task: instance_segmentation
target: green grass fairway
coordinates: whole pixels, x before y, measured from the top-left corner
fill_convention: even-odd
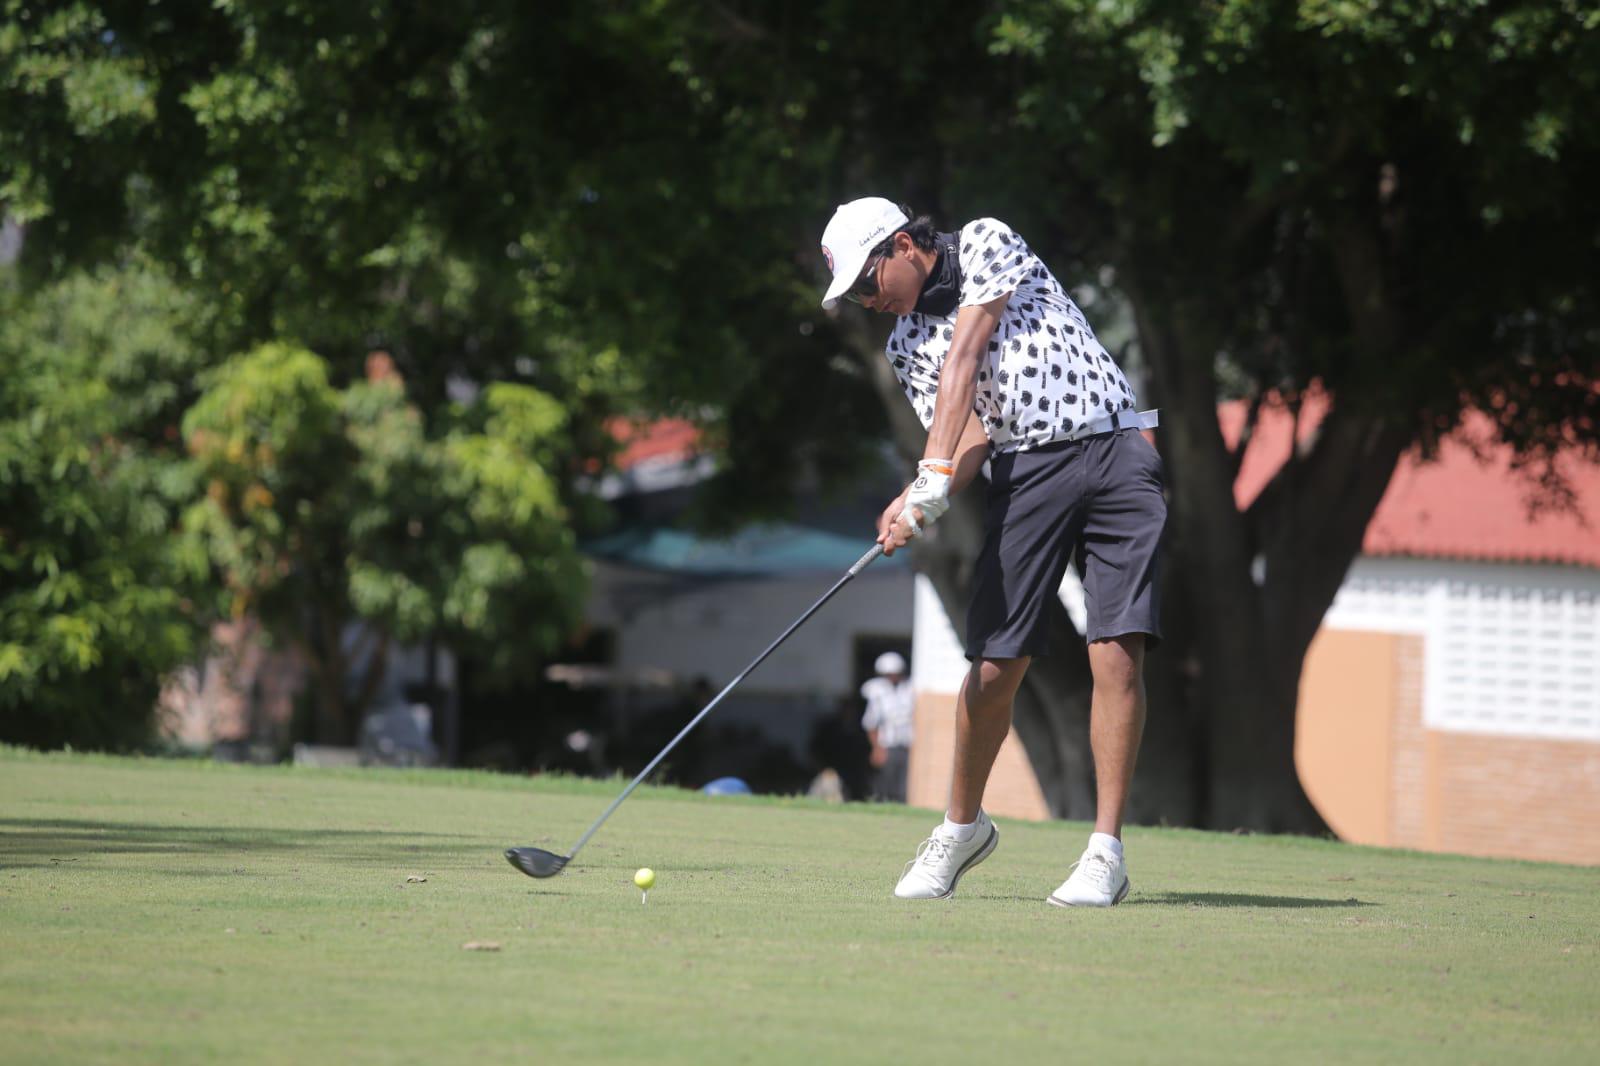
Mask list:
[[[1136,828],[1127,834],[1134,893],[1114,911],[1065,911],[1044,904],[1086,838],[1085,825],[1001,823],[1001,846],[949,902],[906,904],[889,895],[901,866],[936,820],[929,812],[640,790],[561,877],[536,883],[502,860],[504,846],[532,843],[564,852],[616,792],[616,783],[521,779],[469,773],[320,771],[0,752],[0,1063],[62,1062],[769,1063],[1374,1062],[1600,1062],[1600,870],[1361,849],[1323,841]],[[630,877],[645,864],[659,873],[645,906]],[[499,951],[463,950],[489,940]]]

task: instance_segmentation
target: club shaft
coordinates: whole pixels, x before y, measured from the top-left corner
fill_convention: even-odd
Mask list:
[[[792,624],[702,709],[651,761],[623,790],[579,839],[569,854],[568,859],[575,858],[579,851],[610,816],[623,802],[657,767],[670,752],[741,682],[792,634],[824,605],[846,584],[883,553],[882,544],[874,544],[873,548],[861,557],[826,593]]]

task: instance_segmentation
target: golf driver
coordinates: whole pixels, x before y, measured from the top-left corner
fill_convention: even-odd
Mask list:
[[[882,544],[875,544],[836,583],[702,709],[650,762],[626,787],[579,839],[566,856],[535,847],[509,848],[505,853],[507,860],[520,871],[535,878],[548,878],[560,873],[626,798],[654,771],[657,766],[734,688],[847,583],[883,553]]]

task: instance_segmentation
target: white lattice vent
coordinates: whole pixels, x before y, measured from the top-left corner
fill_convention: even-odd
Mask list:
[[[1433,612],[1438,624],[1429,628],[1425,654],[1424,719],[1431,728],[1600,741],[1600,686],[1594,669],[1600,650],[1595,619],[1596,590],[1583,587],[1569,575],[1558,581],[1534,568],[1507,574],[1503,568],[1487,568],[1482,576],[1452,578],[1432,593]]]
[[[1353,567],[1324,622],[1330,627],[1422,634],[1425,648],[1424,721],[1433,729],[1600,741],[1600,573],[1588,569],[1532,565],[1477,564],[1436,560],[1362,559]]]

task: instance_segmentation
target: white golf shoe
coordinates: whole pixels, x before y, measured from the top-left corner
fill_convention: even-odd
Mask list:
[[[1048,897],[1048,903],[1057,906],[1111,907],[1119,903],[1128,895],[1131,883],[1128,877],[1124,860],[1107,849],[1091,844],[1074,865],[1068,879]]]
[[[943,823],[918,848],[916,856],[906,867],[894,891],[895,896],[902,899],[943,899],[951,897],[961,876],[989,856],[997,845],[999,832],[988,816],[980,811],[972,836],[967,842],[961,842],[945,834]]]

